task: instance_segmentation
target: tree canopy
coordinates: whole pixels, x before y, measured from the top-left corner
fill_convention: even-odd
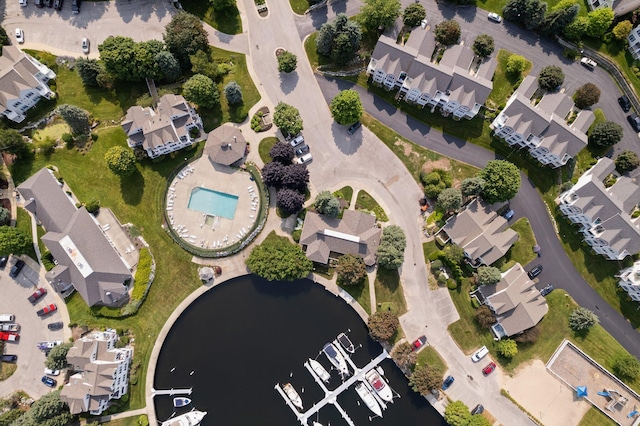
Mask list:
[[[473,177],[464,179],[461,183],[461,192],[463,196],[468,197],[480,195],[484,187],[485,183],[484,179],[480,177]]]
[[[448,425],[453,426],[467,426],[470,420],[471,416],[470,411],[468,406],[461,401],[453,401],[448,404],[445,410],[444,418]]]
[[[584,109],[590,107],[598,102],[600,98],[601,92],[599,88],[595,84],[591,83],[586,83],[577,89],[574,95],[574,101],[577,108]]]
[[[209,1],[212,6],[214,10],[219,12],[228,9],[232,8],[236,6],[236,0],[209,0]]]
[[[285,215],[289,215],[297,212],[302,209],[305,199],[304,194],[295,189],[285,188],[287,187],[278,189],[276,196],[276,203],[278,207]]]
[[[163,38],[168,51],[173,54],[180,64],[183,69],[191,69],[190,56],[201,50],[208,53],[210,49],[208,39],[208,34],[204,29],[202,23],[198,17],[187,12],[181,11],[173,16],[172,20],[165,28],[165,32]]]
[[[487,305],[481,305],[475,312],[474,317],[475,319],[481,327],[489,329],[497,322],[496,316],[490,309]]]
[[[615,165],[616,169],[619,173],[623,173],[634,170],[640,165],[640,160],[637,153],[628,150],[620,153],[615,160]]]
[[[231,81],[225,86],[224,90],[225,96],[229,105],[238,105],[243,103],[243,96],[242,91],[239,85],[236,81]]]
[[[160,72],[166,81],[171,82],[175,81],[179,77],[181,73],[181,68],[179,62],[171,52],[164,50],[157,53],[155,59],[158,66]]]
[[[564,28],[563,33],[568,39],[573,40],[579,40],[587,32],[589,25],[589,21],[586,16],[578,16],[569,24]]]
[[[434,31],[436,41],[440,43],[448,46],[449,45],[457,44],[460,38],[461,33],[461,29],[459,24],[456,20],[452,19],[450,20],[446,20],[436,25]]]
[[[281,163],[285,165],[291,164],[294,157],[295,156],[294,149],[289,143],[283,142],[276,142],[272,147],[269,152],[269,156],[271,157],[272,161]]]
[[[11,218],[11,212],[7,209],[3,207],[0,207],[0,225],[7,225],[9,222]]]
[[[377,261],[380,266],[386,269],[397,269],[402,265],[404,258],[404,251],[406,247],[406,237],[402,228],[396,225],[391,225],[383,228],[382,236],[377,253]]]
[[[503,17],[507,20],[519,23],[525,26],[526,29],[531,30],[539,28],[543,24],[547,8],[546,2],[539,0],[508,0],[506,4],[503,8]]]
[[[278,161],[273,161],[268,163],[263,167],[261,172],[263,181],[267,186],[271,186],[277,188],[281,187],[282,183],[282,178],[285,172],[285,165]]]
[[[588,24],[586,34],[591,37],[596,38],[602,37],[610,27],[614,20],[614,13],[611,7],[603,7],[589,12],[587,16]]]
[[[135,156],[131,150],[131,149],[120,146],[113,146],[106,152],[104,157],[110,170],[116,175],[124,177],[131,175],[136,171]]]
[[[316,40],[316,47],[319,54],[330,58],[339,65],[343,65],[347,63],[354,57],[360,46],[362,36],[362,32],[359,23],[349,20],[346,14],[340,13],[333,21],[323,24],[318,33]]]
[[[572,330],[576,331],[580,331],[587,330],[599,322],[599,318],[595,313],[588,309],[583,307],[578,307],[570,314],[569,319],[569,325]]]
[[[97,76],[105,70],[96,59],[90,59],[82,57],[76,58],[75,68],[82,81],[85,86],[98,86]]]
[[[520,188],[521,182],[520,172],[516,166],[508,161],[504,160],[493,160],[488,162],[484,169],[482,169],[479,175],[485,182],[481,195],[483,199],[490,204],[509,200],[515,196]]]
[[[270,281],[290,281],[306,277],[313,270],[313,264],[310,260],[306,258],[305,254],[298,245],[292,243],[285,237],[281,237],[272,232],[264,241],[253,249],[246,260],[246,264],[251,272]]]
[[[333,195],[330,191],[325,190],[320,192],[316,197],[314,202],[314,206],[317,211],[322,214],[334,217],[338,216],[340,212],[340,203],[337,197]]]
[[[549,90],[555,90],[564,83],[564,74],[561,68],[555,65],[551,65],[543,68],[540,73],[538,77],[538,81],[539,85],[542,89]]]
[[[73,417],[70,413],[68,405],[60,399],[60,391],[58,390],[46,394],[32,404],[29,410],[15,420],[11,426],[64,426],[72,423]]]
[[[623,378],[623,379],[634,380],[637,378],[640,373],[640,363],[637,358],[633,356],[628,354],[629,355],[622,355],[615,359],[614,363],[613,368],[617,376]]]
[[[506,358],[511,358],[518,353],[518,349],[517,344],[514,340],[510,339],[503,339],[498,342],[497,346],[497,350],[499,354]]]
[[[400,16],[401,4],[399,0],[364,0],[364,5],[361,7],[359,15],[359,21],[363,27],[370,31],[378,31],[379,28],[385,28],[392,25],[396,19]]]
[[[527,60],[522,55],[513,54],[508,57],[506,66],[505,67],[506,73],[512,75],[520,75],[527,65]]]
[[[277,57],[278,65],[278,72],[291,73],[296,69],[297,65],[297,56],[289,51],[285,51]]]
[[[473,44],[472,48],[475,54],[480,57],[484,58],[489,56],[493,53],[495,48],[494,43],[494,38],[486,34],[479,34],[476,38]]]
[[[215,83],[207,76],[200,74],[196,74],[184,83],[183,88],[183,95],[187,100],[192,102],[201,107],[212,108],[219,104],[220,97],[218,89]]]
[[[426,11],[423,5],[419,3],[415,2],[409,4],[405,9],[403,13],[403,23],[408,27],[414,27],[420,24],[422,20],[424,20],[426,16]]]
[[[303,130],[303,122],[298,110],[294,107],[283,102],[280,102],[276,105],[273,117],[273,123],[286,135],[296,135]]]
[[[330,108],[332,115],[338,124],[345,125],[353,124],[361,118],[364,110],[358,92],[351,89],[340,91],[331,101]]]
[[[397,332],[399,325],[398,317],[393,313],[389,311],[378,311],[369,316],[368,322],[369,332],[372,338],[385,341],[391,339]]]
[[[404,341],[394,346],[391,352],[391,356],[399,367],[404,370],[411,369],[416,363],[417,358],[417,354],[414,350],[412,344],[406,341]]]
[[[72,346],[72,343],[68,342],[61,345],[54,346],[50,351],[45,362],[46,367],[53,370],[61,370],[67,368],[67,359],[66,357],[69,350]]]
[[[590,130],[588,140],[588,144],[595,147],[602,148],[613,146],[621,140],[623,135],[623,128],[615,122],[608,121],[606,122],[601,122],[594,125]]]
[[[547,14],[542,25],[542,31],[543,33],[551,36],[560,35],[565,27],[575,20],[578,14],[580,9],[579,5],[575,3],[566,8],[554,9],[551,13]]]
[[[75,105],[63,104],[57,108],[57,112],[65,121],[69,126],[73,134],[80,135],[88,134],[90,131],[89,113],[83,109]]]
[[[30,144],[26,143],[24,138],[17,130],[9,128],[0,128],[0,150],[8,152],[16,155],[20,157],[24,156],[30,149]]]
[[[478,285],[491,285],[497,283],[501,278],[501,271],[497,268],[489,266],[482,266],[477,269],[477,281]]]
[[[633,24],[628,20],[621,21],[613,28],[612,33],[616,39],[622,41],[626,41],[630,33],[633,28]]]
[[[27,253],[33,248],[33,243],[29,235],[23,229],[6,226],[0,226],[0,253],[13,254],[16,256]]]
[[[440,193],[437,198],[437,205],[442,209],[446,211],[458,210],[462,204],[462,195],[460,190],[456,188],[447,188]]]
[[[429,395],[431,390],[439,388],[442,384],[443,380],[442,374],[429,365],[425,364],[424,365],[420,365],[415,368],[409,379],[409,384],[414,391],[424,396]]]
[[[338,275],[337,280],[338,284],[348,286],[361,284],[367,277],[366,267],[362,258],[362,257],[349,254],[346,254],[339,257],[336,271]]]

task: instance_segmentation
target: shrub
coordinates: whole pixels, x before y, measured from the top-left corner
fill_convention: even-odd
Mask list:
[[[437,260],[432,261],[431,264],[432,269],[436,270],[442,267],[442,261],[438,260],[440,259],[435,259]]]
[[[497,323],[496,315],[491,311],[489,307],[484,305],[477,309],[474,315],[475,319],[481,327],[489,329],[492,326]]]
[[[152,276],[153,260],[149,248],[143,247],[139,253],[139,259],[134,281],[134,286],[131,297],[133,301],[142,301],[145,296],[151,280],[153,279]]]
[[[622,378],[631,380],[635,380],[640,373],[640,363],[634,356],[630,355],[624,355],[617,358],[614,363],[613,368],[616,374],[617,375]]]
[[[497,350],[499,354],[506,358],[511,358],[517,354],[518,352],[517,344],[514,340],[510,339],[503,339],[498,342],[497,346]]]
[[[522,56],[513,54],[507,59],[507,63],[505,69],[506,73],[512,75],[520,75],[525,68],[527,64],[527,60]]]
[[[597,103],[599,100],[601,93],[600,89],[595,84],[591,83],[587,83],[578,88],[574,95],[574,100],[577,108],[583,109],[587,108]]]
[[[598,316],[593,312],[586,308],[582,307],[579,307],[570,314],[569,321],[569,325],[572,330],[576,331],[580,331],[587,330],[591,327],[599,322]]]
[[[622,151],[615,160],[615,164],[616,170],[620,173],[624,173],[636,169],[640,164],[640,160],[638,156],[635,152],[631,151]]]
[[[539,85],[542,89],[549,90],[554,90],[563,84],[564,80],[564,74],[561,68],[555,65],[551,65],[543,68],[538,77],[538,81]]]
[[[381,312],[377,312],[370,316],[368,320],[369,334],[370,332],[371,337],[377,340],[390,340],[396,333],[399,326],[399,322],[398,318],[394,313],[387,311],[383,311]]]
[[[434,31],[436,41],[444,45],[450,45],[457,44],[460,38],[461,33],[461,29],[459,23],[453,19],[451,20],[446,20],[436,25]]]

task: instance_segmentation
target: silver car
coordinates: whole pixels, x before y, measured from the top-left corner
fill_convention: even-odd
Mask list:
[[[82,50],[84,54],[89,54],[90,50],[90,42],[87,38],[83,38],[82,41]]]

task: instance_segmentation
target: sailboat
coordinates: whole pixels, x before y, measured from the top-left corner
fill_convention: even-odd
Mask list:
[[[321,363],[313,359],[309,359],[309,363],[311,367],[315,373],[320,379],[326,383],[328,383],[330,379],[330,375],[324,367],[323,367]]]

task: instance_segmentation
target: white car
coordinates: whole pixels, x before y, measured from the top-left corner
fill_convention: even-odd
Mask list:
[[[57,376],[60,374],[60,370],[54,370],[46,368],[44,370],[44,374],[52,376]]]
[[[499,23],[502,22],[502,17],[496,13],[491,12],[491,13],[488,14],[488,19],[495,22]]]
[[[24,33],[22,29],[18,28],[16,28],[15,33],[16,41],[21,44],[24,43]]]
[[[313,158],[311,153],[308,153],[297,159],[297,163],[300,164],[305,164],[312,161],[312,157]]]
[[[582,57],[581,61],[580,62],[581,64],[591,70],[596,69],[594,68],[598,65],[597,64],[593,59],[586,57]]]
[[[304,138],[301,134],[290,141],[290,143],[292,147],[296,147],[304,142]]]
[[[82,41],[82,45],[81,43],[83,53],[85,54],[89,54],[90,50],[90,42],[87,38],[83,38]]]
[[[27,5],[27,0],[19,0],[19,3],[21,7],[26,7]]]
[[[425,29],[428,23],[427,19],[424,19],[422,20],[420,25],[422,29]]]

